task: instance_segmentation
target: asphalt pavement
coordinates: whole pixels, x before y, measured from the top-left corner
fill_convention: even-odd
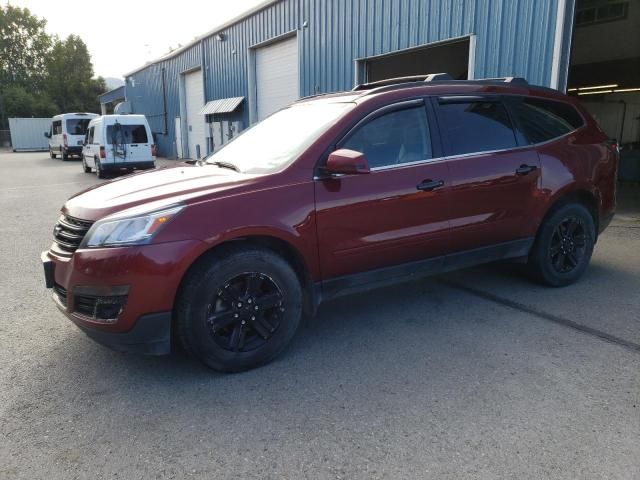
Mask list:
[[[115,353],[91,341],[58,312],[44,286],[39,254],[51,243],[51,232],[61,206],[72,193],[99,182],[94,175],[84,174],[79,161],[50,160],[46,153],[0,153],[0,479],[196,478],[201,479],[377,479],[640,479],[640,197],[631,192],[618,217],[599,240],[589,271],[577,285],[554,290],[531,283],[510,265],[491,265],[344,298],[322,305],[318,316],[304,327],[284,355],[265,367],[242,374],[219,375],[178,353],[164,357],[146,357]]]

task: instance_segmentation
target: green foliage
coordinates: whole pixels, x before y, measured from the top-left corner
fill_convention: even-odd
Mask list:
[[[13,5],[0,6],[0,128],[6,128],[10,117],[52,116],[58,113],[78,111],[100,112],[98,95],[106,91],[106,85],[101,77],[93,78],[93,68],[87,47],[80,37],[72,35],[62,40],[45,32],[46,21],[35,16],[26,8],[13,7]]]
[[[96,96],[106,91],[106,85],[101,77],[94,79],[90,55],[84,42],[77,36],[71,35],[64,41],[56,39],[48,56],[46,66],[48,74],[46,82],[46,89],[53,100],[60,108],[62,112],[79,111],[99,111],[99,102]]]

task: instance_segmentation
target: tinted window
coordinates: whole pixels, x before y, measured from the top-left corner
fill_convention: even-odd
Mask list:
[[[91,119],[67,119],[66,122],[66,130],[68,134],[73,135],[85,135],[87,130],[88,125]]]
[[[390,112],[374,119],[359,128],[342,144],[340,148],[346,148],[364,153],[371,168],[418,161],[432,158],[432,154],[427,117],[424,106]]]
[[[62,134],[62,124],[60,120],[53,122],[53,134]]]
[[[456,155],[513,148],[517,146],[515,135],[505,107],[499,102],[447,102],[440,105],[444,126],[449,139],[449,155]]]
[[[546,141],[562,136],[578,128],[583,125],[583,119],[571,105],[559,102],[552,101],[534,98],[524,98],[514,102],[512,108],[513,114],[518,125],[524,136],[530,144],[540,143]]]
[[[111,144],[115,143],[124,144],[148,143],[148,138],[146,129],[144,125],[128,125],[116,124],[107,126],[107,143]]]

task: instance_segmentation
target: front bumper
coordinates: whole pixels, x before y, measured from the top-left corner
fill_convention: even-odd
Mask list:
[[[180,283],[187,269],[206,248],[206,244],[195,239],[175,242],[142,246],[76,250],[70,257],[61,257],[51,251],[43,252],[42,259],[45,272],[45,284],[54,290],[53,297],[58,308],[91,338],[116,350],[149,354],[162,354],[170,352],[171,312]],[[87,308],[87,296],[101,299],[95,305],[100,305],[102,299],[120,301],[121,308],[112,319],[104,320]]]

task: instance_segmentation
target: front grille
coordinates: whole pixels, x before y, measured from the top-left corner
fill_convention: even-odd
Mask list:
[[[60,303],[65,307],[67,306],[67,290],[61,286],[57,284],[54,284],[53,289],[54,293],[57,297]]]
[[[77,219],[63,214],[59,219],[53,231],[54,240],[54,244],[59,253],[70,255],[77,249],[91,226],[92,222]]]

